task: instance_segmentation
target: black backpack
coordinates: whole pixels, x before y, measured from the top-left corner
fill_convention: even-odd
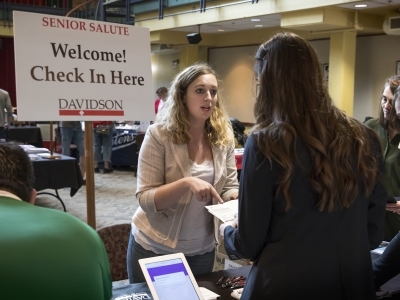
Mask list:
[[[234,133],[234,136],[238,143],[239,144],[240,144],[243,148],[245,144],[247,139],[247,134],[243,131],[245,131],[245,127],[242,122],[241,122],[235,118],[230,118],[230,119]]]

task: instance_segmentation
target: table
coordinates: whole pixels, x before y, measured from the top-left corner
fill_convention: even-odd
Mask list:
[[[42,148],[43,146],[42,136],[41,131],[39,127],[31,126],[23,126],[17,127],[11,126],[6,132],[8,141],[17,141],[26,144],[30,144],[37,147]]]
[[[69,187],[71,197],[73,197],[83,184],[83,180],[79,165],[76,159],[68,156],[60,155],[61,159],[47,159],[39,157],[37,160],[32,161],[35,178],[35,183],[34,188],[38,191],[49,189],[55,190],[55,194],[47,192],[39,192],[38,195],[45,194],[53,196],[58,199],[61,203],[65,212],[67,211],[64,203],[58,193],[58,189]]]
[[[137,166],[138,160],[136,137],[139,133],[136,132],[136,130],[123,129],[119,129],[115,128],[113,133],[112,150],[112,155],[111,160],[113,166]],[[235,157],[237,170],[239,175],[242,167],[242,159],[244,148],[235,149]]]
[[[137,149],[136,144],[136,137],[137,135],[136,130],[122,129],[114,129],[112,141],[112,153],[111,160],[113,166],[136,166],[138,161]]]
[[[214,272],[196,276],[195,277],[199,287],[204,287],[222,296],[218,299],[225,300],[223,299],[230,300],[234,299],[230,295],[233,289],[227,288],[223,288],[219,285],[214,284],[224,275],[229,276],[238,276],[242,275],[247,277],[251,268],[250,265],[235,269],[231,269]],[[130,284],[121,286],[117,286],[113,288],[113,299],[120,296],[127,294],[133,293],[146,292],[149,296],[151,295],[148,287],[146,283],[140,283],[136,284]],[[152,297],[149,299],[153,299]]]
[[[237,171],[238,176],[238,180],[240,180],[240,176],[242,167],[242,159],[244,151],[244,148],[235,148],[235,160]]]
[[[219,285],[214,284],[224,275],[229,276],[244,276],[247,278],[249,273],[252,266],[248,265],[240,268],[224,270],[216,272],[209,273],[201,275],[195,276],[197,282],[199,287],[204,287],[222,296],[218,299],[225,300],[230,300],[234,299],[230,296],[232,289],[228,288],[223,288]],[[386,283],[381,287],[382,295],[387,295],[378,299],[389,299],[393,300],[400,299],[400,274]],[[131,284],[113,287],[113,298],[132,293],[145,292],[150,296],[151,295],[148,287],[146,283],[140,283],[136,284]],[[376,259],[380,256],[371,252],[372,261]],[[393,292],[398,291],[398,294]],[[152,297],[148,299],[153,299]]]

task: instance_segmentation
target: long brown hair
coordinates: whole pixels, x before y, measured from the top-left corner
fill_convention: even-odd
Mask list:
[[[344,112],[335,107],[328,93],[322,75],[322,71],[316,54],[310,43],[293,33],[278,33],[265,43],[261,45],[255,57],[255,72],[261,85],[254,109],[256,124],[252,131],[259,148],[270,162],[275,161],[282,166],[283,171],[277,185],[277,193],[284,193],[287,211],[291,206],[291,197],[290,184],[295,162],[300,163],[296,151],[296,143],[301,140],[310,153],[312,164],[309,174],[309,180],[315,190],[319,195],[316,205],[319,211],[330,211],[349,207],[354,201],[360,190],[367,196],[371,195],[378,170],[377,162],[371,151],[370,136],[374,133],[359,122],[346,116]]]

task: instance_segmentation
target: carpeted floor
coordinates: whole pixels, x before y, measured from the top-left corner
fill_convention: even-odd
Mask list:
[[[138,202],[135,196],[136,188],[136,179],[132,168],[119,168],[108,174],[95,173],[95,193],[96,215],[96,230],[110,225],[124,223],[130,223],[133,215],[138,206]],[[74,197],[70,197],[70,188],[59,190],[59,194],[65,205],[68,213],[77,217],[85,222],[87,218],[86,205],[86,187],[82,186],[80,190],[76,193]],[[54,209],[63,210],[61,203],[54,197],[47,195],[39,195],[36,199],[36,205]],[[54,193],[54,190],[43,190],[46,192]]]

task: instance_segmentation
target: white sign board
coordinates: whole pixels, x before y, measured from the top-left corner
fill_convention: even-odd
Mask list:
[[[151,65],[150,35],[148,29],[129,25],[49,15],[37,14],[14,11],[14,34],[18,119],[22,121],[53,121],[136,120],[153,120],[154,116]]]

